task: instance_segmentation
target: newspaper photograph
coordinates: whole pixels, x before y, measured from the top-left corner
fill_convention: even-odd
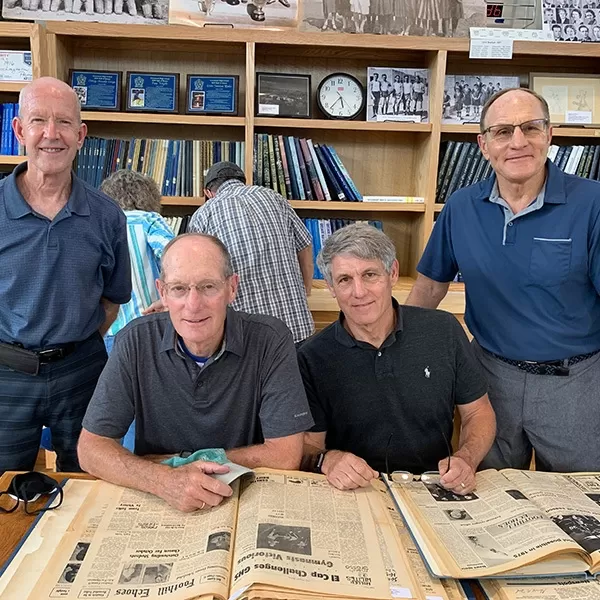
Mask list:
[[[522,576],[539,573],[551,575],[585,572],[590,566],[583,549],[565,529],[575,526],[570,522],[562,527],[558,521],[550,518],[525,489],[499,471],[490,470],[477,473],[477,489],[472,493],[461,496],[448,491],[436,484],[426,484],[419,481],[404,483],[392,483],[392,494],[425,555],[430,568],[435,575],[442,577],[486,577],[511,572]],[[585,516],[592,516],[590,511]]]
[[[390,598],[390,589],[380,553],[375,551],[379,546],[366,489],[344,492],[334,489],[323,476],[304,473],[271,471],[258,469],[253,480],[242,482],[238,520],[238,526],[232,571],[231,595],[235,596],[239,591],[258,583],[267,583],[271,587],[328,595],[364,598]]]

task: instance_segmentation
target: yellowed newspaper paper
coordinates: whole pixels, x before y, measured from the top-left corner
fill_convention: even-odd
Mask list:
[[[589,566],[582,548],[554,522],[512,481],[501,472],[489,470],[477,474],[477,487],[474,492],[463,496],[455,494],[436,484],[427,484],[419,481],[391,484],[393,494],[419,544],[433,573],[441,577],[485,577],[507,572],[547,558],[555,559],[528,568],[521,575],[538,573],[583,573]]]
[[[244,482],[241,494],[231,591],[232,596],[256,582],[275,588],[317,593],[322,597],[331,596],[370,598],[387,598],[391,596],[367,495],[371,488],[347,492],[337,490],[328,484],[323,476],[304,473],[257,470],[253,483]]]
[[[569,578],[536,578],[538,579],[518,580],[509,579],[503,580],[481,580],[480,584],[489,600],[600,600],[600,582],[595,579]]]

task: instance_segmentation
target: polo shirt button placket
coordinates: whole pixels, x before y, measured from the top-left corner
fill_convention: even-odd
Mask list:
[[[382,356],[382,352],[380,351],[377,352],[377,357],[381,357]]]

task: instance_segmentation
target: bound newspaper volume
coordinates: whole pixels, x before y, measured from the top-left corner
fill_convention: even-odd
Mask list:
[[[415,481],[400,483],[387,480],[393,496],[422,554],[424,561],[431,573],[437,577],[463,578],[557,576],[596,574],[600,572],[600,473],[562,474],[512,470],[486,470],[477,474],[477,486],[473,493],[461,497],[436,485]]]
[[[103,482],[70,480],[65,484],[63,505],[57,510],[44,512],[0,578],[0,596],[4,600],[43,600],[57,598],[97,599],[144,598],[166,598],[170,600],[260,598],[295,600],[358,598],[373,599],[402,598],[422,600],[433,596],[440,600],[464,600],[465,596],[455,581],[441,582],[428,575],[383,483],[352,492],[340,492],[329,485],[323,475],[257,469],[254,474],[233,483],[234,495],[214,509],[181,514],[156,497]]]

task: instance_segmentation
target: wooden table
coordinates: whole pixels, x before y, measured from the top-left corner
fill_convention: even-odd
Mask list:
[[[0,567],[4,564],[27,531],[30,526],[37,516],[33,515],[27,515],[21,506],[17,510],[12,513],[0,513]],[[45,473],[49,476],[58,481],[62,481],[66,478],[89,479],[94,479],[88,473]],[[7,489],[12,479],[18,472],[6,471],[0,478],[0,490],[2,491]],[[14,500],[6,495],[0,496],[0,507],[9,508],[14,505]],[[41,499],[31,505],[32,509],[37,509],[42,508],[47,501],[47,496],[45,499]]]

